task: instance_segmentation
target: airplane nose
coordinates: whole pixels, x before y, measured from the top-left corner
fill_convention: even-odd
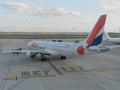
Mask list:
[[[30,41],[28,44],[28,46],[33,48],[37,48],[37,46],[38,46],[36,42]]]
[[[32,46],[32,42],[29,42],[28,45],[30,48]]]

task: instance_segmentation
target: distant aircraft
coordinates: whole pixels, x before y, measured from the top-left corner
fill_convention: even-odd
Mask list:
[[[120,44],[120,38],[112,38],[107,34],[109,33],[104,32],[104,35],[107,41],[117,43],[115,44]]]
[[[83,41],[79,42],[81,43],[69,42],[61,42],[47,41],[33,40],[28,43],[28,47],[32,48],[28,50],[22,50],[21,48],[16,50],[10,51],[4,51],[4,53],[15,53],[19,54],[20,53],[24,53],[29,57],[34,58],[39,54],[41,58],[41,61],[46,61],[47,59],[47,57],[59,56],[61,60],[62,59],[66,59],[67,56],[80,56],[84,55],[100,53],[100,52],[104,52],[108,51],[112,48],[120,47],[120,45],[112,46],[106,46],[101,44],[102,42],[102,40],[104,32],[104,27],[106,19],[106,15],[101,15],[98,21],[94,27],[91,33],[89,33],[88,37]]]

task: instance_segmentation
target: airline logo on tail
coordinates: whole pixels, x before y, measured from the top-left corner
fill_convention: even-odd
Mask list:
[[[88,37],[85,42],[87,43],[88,47],[91,46],[96,46],[102,43],[102,40],[104,31],[104,27],[106,19],[106,15],[102,15],[97,22],[92,31],[88,36]]]

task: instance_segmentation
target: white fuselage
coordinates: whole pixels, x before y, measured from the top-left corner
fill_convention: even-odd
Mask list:
[[[110,37],[105,31],[104,36],[104,40],[106,40],[110,42],[114,42],[115,43],[120,44],[120,38],[114,38]]]
[[[84,49],[85,47],[86,46],[79,43],[69,42],[58,42],[48,41],[44,41],[34,40],[36,41],[32,41],[28,43],[28,46],[32,48],[33,49],[39,49],[37,50],[41,49],[42,51],[42,49],[46,51],[47,52],[53,53],[54,56],[54,54],[57,55],[66,55],[64,56],[69,55],[82,55],[86,52],[85,51],[81,53],[77,53],[79,52],[77,50],[79,46],[82,46]],[[36,47],[33,47],[32,44],[36,44]]]
[[[119,43],[120,45],[120,38],[109,38],[108,41],[116,43]]]

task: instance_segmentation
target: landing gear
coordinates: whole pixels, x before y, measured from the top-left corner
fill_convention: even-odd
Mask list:
[[[61,60],[66,59],[66,56],[61,56],[60,58]]]
[[[41,62],[47,61],[47,59],[42,53],[41,56]]]
[[[47,58],[46,57],[42,57],[41,60],[41,62],[47,61]]]

